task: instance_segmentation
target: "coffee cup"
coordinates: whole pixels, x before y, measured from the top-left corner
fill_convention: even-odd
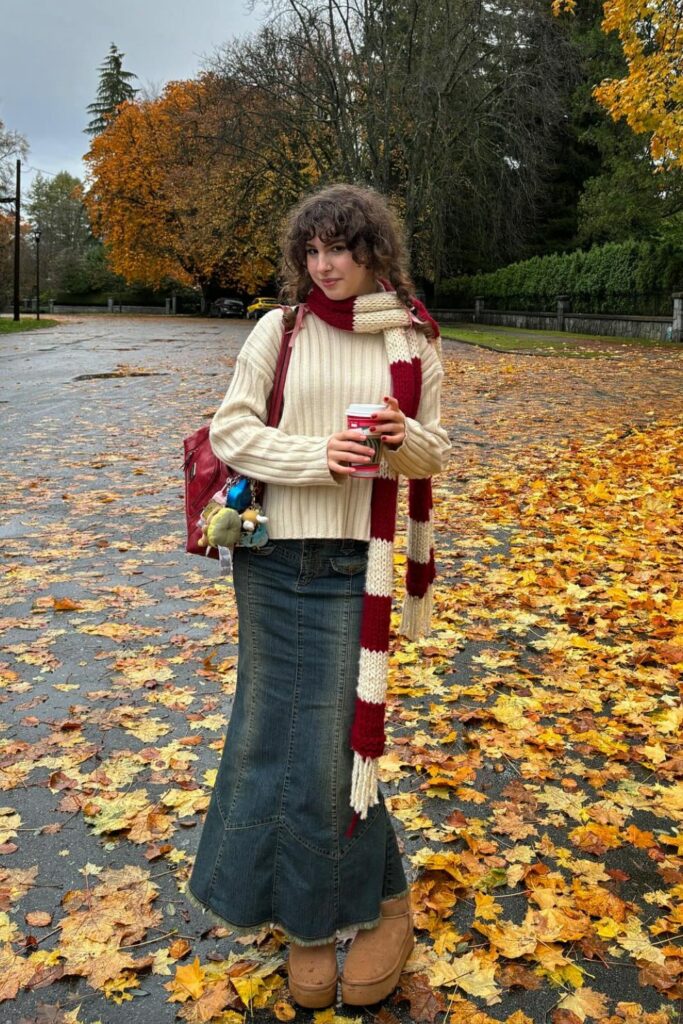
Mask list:
[[[354,468],[354,476],[373,477],[378,475],[381,457],[381,437],[370,433],[370,428],[376,425],[376,421],[371,417],[387,408],[384,404],[354,403],[347,407],[346,413],[348,429],[360,430],[365,436],[364,444],[373,449],[373,461],[361,463],[350,463]]]

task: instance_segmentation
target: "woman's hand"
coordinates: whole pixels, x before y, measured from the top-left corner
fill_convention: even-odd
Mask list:
[[[384,398],[386,405],[385,409],[373,415],[373,420],[377,421],[375,426],[370,428],[372,433],[380,433],[382,441],[391,447],[399,447],[406,438],[406,427],[405,416],[401,411],[397,400],[390,396]]]
[[[353,475],[354,467],[349,463],[366,463],[371,462],[374,455],[373,449],[365,443],[365,436],[359,429],[349,429],[330,435],[327,446],[327,455],[328,467],[331,472],[347,475]]]

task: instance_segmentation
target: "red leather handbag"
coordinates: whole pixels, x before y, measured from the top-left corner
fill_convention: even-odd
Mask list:
[[[202,529],[199,523],[202,512],[214,494],[222,489],[230,476],[236,478],[243,476],[219,460],[210,446],[209,437],[210,424],[205,424],[184,440],[185,515],[187,536],[185,550],[189,553],[218,558],[218,549],[199,546]],[[284,388],[294,339],[300,327],[302,316],[297,315],[296,324],[288,330],[283,321],[283,332],[268,409],[266,426],[277,426],[281,420]],[[261,482],[254,482],[257,494],[262,488]]]

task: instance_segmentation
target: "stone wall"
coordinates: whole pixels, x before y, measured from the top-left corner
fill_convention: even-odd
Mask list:
[[[614,316],[603,314],[585,314],[571,313],[565,316],[565,330],[583,334],[593,334],[640,338],[661,341],[672,341],[672,318],[662,317],[630,316]]]
[[[541,330],[646,339],[658,341],[672,341],[683,342],[683,291],[673,294],[674,309],[672,317],[642,316],[632,315],[571,313],[569,296],[558,296],[556,311],[537,311],[493,310],[485,308],[483,297],[475,299],[475,309],[434,309],[430,312],[442,323],[456,322],[511,327],[523,330]]]

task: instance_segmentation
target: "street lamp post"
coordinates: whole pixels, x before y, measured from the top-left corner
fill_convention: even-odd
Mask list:
[[[37,226],[34,232],[34,237],[36,245],[36,316],[37,320],[40,320],[40,241],[41,235],[40,228]]]
[[[0,202],[14,202],[15,206],[15,227],[14,250],[14,292],[13,301],[14,313],[13,317],[14,321],[20,321],[20,301],[19,297],[20,293],[20,194],[21,159],[17,159],[16,164],[16,193],[14,197],[0,197]]]

